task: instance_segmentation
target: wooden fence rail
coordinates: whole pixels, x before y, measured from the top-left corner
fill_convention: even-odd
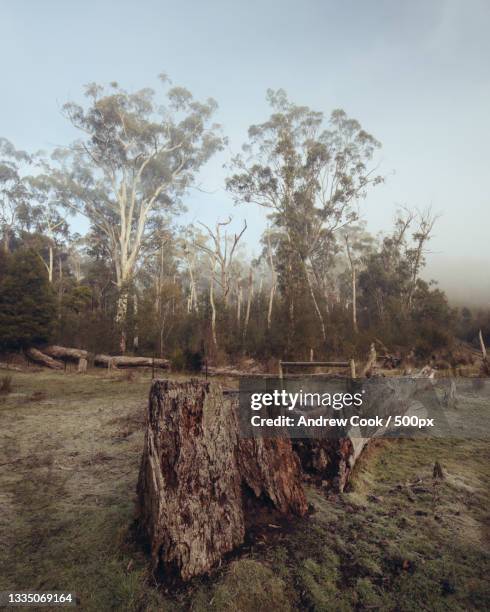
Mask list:
[[[293,367],[329,367],[350,368],[350,374],[352,378],[356,378],[356,372],[355,361],[352,359],[348,361],[279,361],[279,374],[280,378],[283,378],[284,368]]]

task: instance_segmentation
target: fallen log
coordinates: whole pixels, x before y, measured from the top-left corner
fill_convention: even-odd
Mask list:
[[[95,356],[94,361],[94,365],[101,367],[105,367],[109,369],[144,367],[163,369],[170,369],[170,364],[169,360],[156,358],[146,357],[120,356],[113,356],[100,354]]]
[[[254,517],[248,502],[252,500],[285,515],[294,514],[302,516],[308,511],[301,481],[300,465],[288,438],[269,440],[239,440],[235,401],[225,399],[219,386],[203,381],[178,382],[155,380],[151,388],[147,416],[147,427],[137,489],[139,525],[150,544],[153,569],[163,571],[167,579],[173,577],[184,580],[210,571],[224,555],[243,543],[247,526]]]
[[[32,361],[38,364],[42,365],[51,369],[60,370],[64,370],[64,365],[60,362],[45,354],[35,348],[30,348],[25,351],[26,356]]]
[[[65,362],[78,362],[77,371],[79,373],[84,373],[87,371],[88,361],[88,351],[80,349],[64,347],[56,345],[52,345],[43,349],[43,352],[51,357],[58,359]]]
[[[56,345],[52,345],[45,348],[43,348],[43,352],[51,357],[65,361],[72,361],[79,362],[80,359],[87,359],[88,353],[86,350],[64,347]]]

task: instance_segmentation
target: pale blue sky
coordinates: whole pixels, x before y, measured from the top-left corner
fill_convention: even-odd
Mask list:
[[[490,302],[489,246],[490,218],[489,162],[490,124],[490,2],[486,0],[301,0],[195,1],[117,0],[0,0],[0,60],[1,66],[0,133],[20,147],[31,151],[68,143],[75,135],[59,111],[65,100],[82,100],[82,86],[89,81],[107,82],[115,79],[128,89],[157,85],[156,75],[163,71],[198,97],[214,96],[220,105],[218,117],[230,139],[230,151],[237,152],[251,123],[263,121],[269,112],[264,100],[267,87],[286,89],[292,100],[327,113],[341,106],[384,144],[378,159],[388,179],[361,207],[372,231],[389,228],[397,204],[421,207],[431,204],[442,216],[437,225],[429,267],[446,287],[454,272],[468,290],[479,284]],[[223,186],[223,164],[229,156],[229,150],[202,171],[201,184],[211,195],[195,192],[188,198],[189,218],[211,222],[232,212],[238,225],[245,216],[249,220],[248,244],[253,249],[264,226],[263,215],[255,209],[232,206]],[[463,258],[470,275],[453,268]]]

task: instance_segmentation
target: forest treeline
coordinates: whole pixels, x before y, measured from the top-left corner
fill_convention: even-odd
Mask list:
[[[425,358],[435,351],[450,351],[455,336],[473,343],[481,327],[487,340],[490,336],[490,311],[451,308],[442,290],[420,278],[436,218],[430,210],[402,209],[394,221],[392,231],[378,238],[371,235],[360,218],[359,207],[366,194],[384,181],[373,160],[380,143],[342,110],[334,110],[330,116],[291,102],[282,90],[267,92],[271,113],[264,122],[250,126],[242,153],[229,160],[226,186],[245,218],[247,205],[266,208],[268,222],[261,239],[260,255],[251,259],[247,250],[247,224],[220,215],[219,207],[202,215],[204,220],[184,227],[178,218],[205,162],[227,145],[222,127],[212,121],[217,106],[213,100],[198,101],[184,88],[174,86],[161,74],[162,92],[146,89],[128,93],[115,82],[106,87],[87,85],[84,104],[66,103],[62,111],[81,136],[71,144],[47,154],[22,152],[6,139],[0,139],[0,351],[13,351],[50,342],[87,349],[92,352],[129,353],[171,357],[175,367],[195,367],[205,355],[215,362],[233,361],[244,355],[260,359],[325,357],[362,355],[374,339],[393,349]],[[81,215],[90,222],[86,235],[74,234],[69,218]]]

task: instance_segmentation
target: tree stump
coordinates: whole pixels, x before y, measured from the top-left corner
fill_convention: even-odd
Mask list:
[[[211,383],[195,380],[182,383],[157,379],[152,386],[148,405],[147,428],[138,484],[139,523],[150,544],[153,568],[163,570],[166,576],[187,580],[196,575],[208,572],[222,557],[244,542],[247,508],[245,496],[251,491],[282,514],[305,515],[307,507],[301,483],[301,472],[299,462],[292,449],[289,439],[259,440],[239,440],[234,401],[225,400],[220,387]]]

